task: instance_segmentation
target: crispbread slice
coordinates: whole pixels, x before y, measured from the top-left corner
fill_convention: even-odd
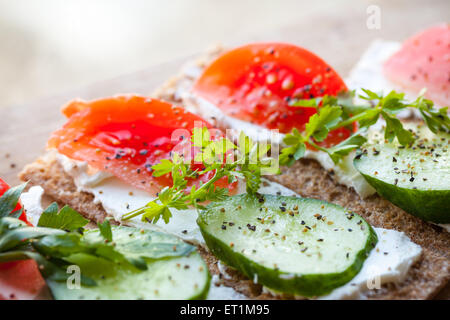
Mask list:
[[[279,176],[269,176],[270,179],[286,186],[303,196],[320,199],[341,205],[363,216],[368,222],[377,227],[381,227],[405,232],[414,242],[422,246],[423,250],[422,256],[411,268],[406,278],[402,283],[384,285],[381,289],[369,291],[367,295],[367,299],[430,299],[450,280],[450,234],[442,231],[439,227],[428,224],[408,214],[375,194],[367,199],[361,199],[353,189],[334,183],[331,172],[327,172],[316,161],[303,159],[290,168],[283,168],[283,174]],[[72,179],[50,153],[33,163],[26,166],[19,176],[23,181],[28,180],[34,185],[41,185],[49,196],[62,203],[68,204],[90,219],[101,222],[107,215],[100,203],[95,205],[93,194],[78,191]],[[181,73],[168,81],[155,92],[153,96],[182,106],[183,102],[179,88],[189,88],[203,67],[221,52],[222,48],[215,48],[198,60],[186,66]],[[212,273],[220,278],[219,283],[229,286],[253,299],[294,298],[290,296],[275,297],[268,293],[264,293],[261,286],[254,283],[230,268],[226,268],[226,272],[220,272],[217,259],[204,248],[199,248]]]

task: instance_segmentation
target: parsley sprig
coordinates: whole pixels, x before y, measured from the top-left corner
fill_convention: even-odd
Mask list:
[[[413,134],[408,130],[404,128],[402,123],[397,117],[399,112],[409,107],[417,109],[432,132],[444,131],[450,132],[450,122],[447,112],[447,106],[436,110],[432,101],[424,98],[422,92],[416,100],[411,102],[405,101],[403,93],[392,91],[385,96],[366,89],[362,89],[364,94],[358,96],[369,103],[362,105],[357,105],[353,103],[354,92],[348,92],[337,97],[327,96],[305,100],[293,101],[292,106],[312,106],[318,109],[317,113],[311,116],[302,133],[297,128],[283,138],[286,147],[282,149],[279,160],[281,165],[290,165],[304,156],[307,144],[321,151],[326,152],[335,163],[367,141],[364,134],[370,126],[374,125],[381,117],[386,121],[384,136],[387,141],[392,142],[396,137],[401,145],[410,145],[414,140]],[[358,123],[359,130],[343,141],[338,144],[328,148],[317,145],[328,137],[329,131],[345,127],[352,129],[353,123]]]
[[[216,182],[225,177],[230,185],[240,179],[246,180],[246,192],[253,194],[258,191],[261,181],[261,174],[278,173],[278,164],[266,154],[270,151],[270,144],[258,143],[254,142],[241,131],[237,145],[227,138],[223,137],[212,141],[209,130],[205,127],[193,129],[192,142],[193,146],[199,150],[194,157],[195,163],[202,163],[202,169],[194,168],[191,164],[190,159],[185,159],[176,152],[172,152],[172,159],[163,159],[157,164],[152,166],[154,177],[159,177],[171,173],[172,181],[172,186],[163,188],[156,198],[144,206],[124,215],[121,219],[126,220],[142,215],[141,220],[156,223],[161,217],[167,224],[171,218],[173,209],[183,210],[192,207],[203,210],[205,201],[220,201],[228,196],[228,189],[216,186]],[[205,182],[200,182],[198,186],[194,185],[188,186],[189,181],[209,172],[213,172],[212,178]]]

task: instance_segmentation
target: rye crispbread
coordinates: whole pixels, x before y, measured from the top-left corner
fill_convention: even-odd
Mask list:
[[[320,199],[341,205],[359,214],[374,226],[397,230],[403,232],[423,248],[422,256],[411,268],[406,278],[402,283],[385,285],[380,289],[367,292],[367,299],[430,299],[443,287],[450,281],[450,233],[443,232],[439,227],[428,224],[408,214],[377,195],[362,200],[354,190],[338,184],[333,181],[332,172],[327,172],[316,161],[303,159],[289,168],[283,168],[283,174],[278,176],[270,176],[269,179],[284,185],[302,196]],[[70,205],[88,218],[95,221],[102,221],[107,215],[100,204],[95,204],[93,195],[85,192],[78,192],[73,180],[63,169],[54,156],[47,154],[31,164],[26,166],[19,176],[23,181],[29,180],[32,185],[41,185],[47,195],[61,203]],[[211,273],[220,277],[219,283],[231,287],[253,299],[293,298],[289,296],[276,297],[262,291],[262,287],[241,275],[237,271],[227,268],[225,276],[220,273],[217,263],[217,259],[204,248],[200,248],[200,252],[209,266]],[[222,48],[216,48],[188,67],[181,73],[168,81],[153,94],[154,97],[181,105],[183,104],[179,88],[188,88],[205,64],[221,52]]]

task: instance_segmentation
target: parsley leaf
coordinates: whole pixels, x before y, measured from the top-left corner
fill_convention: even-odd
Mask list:
[[[378,100],[382,98],[381,96],[380,96],[376,93],[368,89],[361,88],[361,90],[367,95],[359,95],[360,98],[366,100]]]
[[[15,212],[15,208],[19,200],[20,195],[24,189],[26,187],[27,183],[23,183],[23,184],[11,188],[6,191],[0,198],[0,218],[5,217],[9,215],[20,216],[21,212],[23,211]]]
[[[306,125],[305,130],[305,134],[308,139],[312,135],[316,141],[323,141],[327,136],[329,132],[331,127],[335,125],[340,121],[340,117],[342,113],[342,109],[338,106],[331,106],[327,105],[319,109],[317,113],[310,117],[309,121]]]
[[[347,155],[351,152],[365,143],[368,140],[359,133],[356,133],[351,136],[333,147],[327,148],[325,150],[333,161],[334,163],[338,163],[342,157]]]
[[[113,240],[112,232],[110,223],[109,223],[108,219],[106,219],[102,222],[104,223],[97,223],[99,230],[100,234],[102,235],[104,239],[110,242]]]
[[[421,114],[425,122],[429,128],[433,133],[437,133],[438,131],[449,132],[450,130],[450,120],[448,116],[448,112],[447,111],[448,107],[443,107],[439,109],[433,108],[434,104],[431,100],[426,99],[422,96],[419,96],[413,103]]]
[[[63,230],[72,231],[82,228],[90,222],[82,216],[76,211],[66,205],[58,213],[58,206],[56,203],[52,203],[41,215],[38,222],[38,226],[59,229]]]
[[[175,163],[169,160],[163,159],[161,159],[159,163],[155,165],[152,166],[153,172],[153,176],[158,177],[162,176],[166,174],[171,173],[175,165]]]
[[[306,138],[301,135],[298,129],[294,128],[290,134],[286,134],[283,140],[284,143],[289,146],[282,149],[279,159],[281,165],[291,165],[297,160],[303,157],[306,150],[306,146],[305,144]]]
[[[403,109],[407,107],[407,104],[403,103],[404,99],[404,94],[402,93],[398,93],[392,90],[389,94],[384,97],[382,97],[381,101],[383,110],[388,110],[386,111],[394,112]]]
[[[358,118],[358,123],[360,128],[367,128],[373,125],[378,121],[380,113],[380,109],[370,109],[365,112],[360,114]]]
[[[386,122],[385,135],[385,139],[392,142],[396,136],[400,144],[405,145],[412,143],[414,141],[413,134],[409,131],[403,128],[402,123],[397,118],[393,117],[386,112],[382,110],[382,115]]]

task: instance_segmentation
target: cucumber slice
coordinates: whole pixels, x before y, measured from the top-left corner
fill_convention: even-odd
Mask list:
[[[130,264],[124,265],[118,265],[106,260],[83,253],[72,254],[67,260],[74,265],[78,266],[83,274],[96,281],[97,286],[88,287],[83,285],[78,289],[73,287],[73,280],[69,279],[71,286],[64,282],[58,282],[51,280],[46,280],[55,299],[69,300],[80,299],[111,299],[115,300],[142,299],[205,299],[209,290],[210,278],[207,266],[195,248],[170,235],[148,230],[142,231],[134,228],[122,227],[112,227],[113,236],[116,246],[121,253],[146,255],[147,270],[138,270]],[[173,255],[174,249],[177,245],[183,247],[187,245],[192,248],[177,256]],[[99,236],[98,230],[86,231],[86,237],[92,240]],[[144,239],[152,241],[142,241]]]
[[[324,295],[350,281],[360,270],[365,260],[377,241],[377,237],[373,229],[359,216],[333,204],[314,199],[267,195],[252,196],[245,194],[231,197],[223,201],[210,204],[199,216],[197,222],[208,247],[216,256],[227,264],[237,269],[254,281],[276,291],[310,297]]]
[[[450,223],[450,152],[449,148],[450,134],[440,133],[436,135],[432,133],[425,127],[415,127],[414,132],[416,139],[413,145],[404,148],[395,141],[391,143],[378,142],[366,145],[354,160],[354,166],[377,191],[383,197],[407,212],[425,220],[436,223]]]

